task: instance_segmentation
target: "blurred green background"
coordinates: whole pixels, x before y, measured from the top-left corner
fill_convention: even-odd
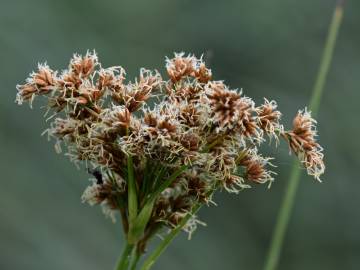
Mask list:
[[[164,59],[175,51],[206,53],[216,79],[224,79],[232,88],[243,88],[245,93],[261,103],[263,96],[277,100],[288,127],[297,109],[307,106],[335,1],[331,0],[232,0],[228,1],[154,0],[150,1],[92,0],[84,1],[0,0],[0,79],[1,83],[0,114],[0,269],[54,270],[67,269],[112,269],[123,243],[120,224],[104,219],[100,209],[82,204],[79,197],[87,183],[88,174],[83,170],[78,170],[62,155],[56,155],[52,144],[39,135],[47,126],[38,105],[32,111],[26,106],[19,107],[14,104],[16,83],[22,83],[38,62],[46,61],[55,69],[65,68],[73,52],[85,53],[87,49],[96,49],[104,66],[122,65],[132,79],[137,73],[139,67],[156,68],[164,74]],[[360,269],[360,183],[359,179],[360,127],[358,118],[360,114],[360,1],[350,0],[346,6],[345,15],[318,118],[321,144],[325,147],[327,170],[321,184],[304,175],[302,180],[285,242],[279,269]],[[190,242],[182,234],[163,255],[154,269],[261,269],[284,190],[288,180],[291,159],[284,143],[276,155],[278,177],[271,190],[262,185],[233,196],[221,192],[215,197],[218,207],[204,208],[199,217],[209,225],[197,231]]]

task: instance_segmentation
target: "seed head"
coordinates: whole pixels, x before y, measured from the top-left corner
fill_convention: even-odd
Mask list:
[[[126,71],[120,66],[103,68],[98,60],[96,53],[87,52],[85,56],[75,54],[71,60],[68,69],[59,72],[51,70],[47,65],[39,65],[38,70],[30,75],[25,84],[17,86],[18,92],[16,101],[20,104],[27,100],[30,104],[36,95],[47,98],[47,112],[52,112],[50,128],[46,130],[49,137],[56,139],[56,148],[59,152],[64,145],[67,149],[66,154],[76,165],[83,164],[96,168],[95,178],[82,196],[83,201],[101,205],[105,214],[113,218],[116,211],[122,213],[125,232],[129,230],[128,189],[127,181],[130,165],[134,171],[135,191],[140,208],[147,204],[148,200],[154,196],[150,216],[139,242],[139,250],[144,250],[148,237],[163,227],[172,228],[191,215],[184,229],[191,234],[200,222],[190,213],[197,204],[211,204],[214,190],[221,189],[236,193],[254,184],[273,183],[275,173],[269,170],[271,158],[264,158],[257,149],[268,137],[277,139],[280,134],[285,138],[310,175],[318,179],[324,171],[322,148],[316,141],[315,121],[308,111],[299,111],[294,120],[292,131],[284,131],[280,122],[281,114],[277,109],[276,101],[266,101],[257,108],[252,99],[243,95],[241,91],[229,89],[223,81],[213,80],[211,71],[200,58],[182,53],[175,54],[174,58],[165,60],[168,78],[162,78],[158,72],[142,68],[134,81],[126,81]]]

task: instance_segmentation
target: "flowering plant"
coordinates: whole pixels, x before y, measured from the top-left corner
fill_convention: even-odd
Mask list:
[[[148,242],[157,233],[173,235],[182,229],[191,235],[200,222],[195,215],[200,206],[211,204],[214,192],[219,189],[236,193],[255,184],[266,184],[270,186],[276,174],[270,170],[272,158],[262,156],[257,148],[268,139],[278,145],[280,137],[289,143],[291,151],[295,153],[309,174],[318,179],[324,171],[322,148],[315,140],[316,134],[315,121],[307,110],[300,110],[295,117],[292,130],[285,130],[280,123],[281,114],[277,109],[276,102],[265,99],[262,105],[256,106],[252,99],[243,95],[241,91],[231,90],[221,81],[212,81],[212,73],[202,60],[191,55],[175,54],[174,58],[165,60],[168,79],[163,79],[157,71],[140,69],[139,77],[133,82],[125,82],[125,70],[119,66],[103,68],[99,62],[96,54],[88,52],[85,56],[73,55],[68,68],[60,73],[51,69],[45,64],[39,66],[36,72],[31,73],[25,84],[18,85],[17,104],[27,101],[31,104],[35,96],[45,96],[48,100],[47,113],[52,121],[50,128],[46,130],[47,135],[56,140],[55,148],[59,152],[66,146],[67,154],[76,165],[82,161],[94,177],[84,192],[82,200],[92,205],[101,205],[105,214],[115,221],[115,213],[120,213],[127,244],[116,269],[135,269],[139,258],[145,253]],[[145,262],[143,269],[150,269],[156,256]]]

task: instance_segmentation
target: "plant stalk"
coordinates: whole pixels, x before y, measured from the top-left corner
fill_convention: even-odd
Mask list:
[[[128,207],[129,217],[130,227],[136,218],[138,209],[137,194],[135,181],[134,174],[133,161],[131,156],[129,155],[127,159],[128,161]]]
[[[115,269],[116,270],[127,270],[128,268],[131,256],[131,253],[134,247],[134,245],[127,243],[126,244],[119,260]]]
[[[160,244],[146,260],[141,268],[141,270],[147,270],[151,269],[151,268],[159,257],[172,241],[178,234],[191,217],[201,208],[202,204],[199,204],[195,205],[191,212],[192,213],[187,214],[181,221],[164,239]]]
[[[273,233],[273,235],[267,257],[264,266],[263,270],[275,270],[278,264],[282,248],[285,235],[293,207],[301,174],[299,161],[295,160],[293,164],[288,185],[284,195]],[[331,63],[338,34],[338,33],[342,20],[345,0],[338,0],[334,12],[330,25],[317,76],[310,101],[309,108],[314,117],[317,114],[329,70]]]
[[[130,270],[136,270],[138,262],[139,262],[141,255],[141,253],[136,249],[138,248],[134,248],[133,250],[132,261],[130,266]]]

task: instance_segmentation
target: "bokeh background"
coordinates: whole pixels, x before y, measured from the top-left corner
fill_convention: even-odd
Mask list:
[[[65,68],[73,52],[85,53],[87,49],[96,49],[104,66],[121,65],[127,69],[130,79],[136,75],[139,67],[156,68],[164,74],[164,59],[175,51],[183,51],[198,54],[205,53],[216,79],[221,79],[234,88],[243,88],[245,93],[261,103],[263,96],[277,100],[285,121],[289,125],[298,108],[305,107],[308,102],[333,9],[336,0],[231,0],[227,1],[159,0],[146,1],[96,0],[79,1],[69,0],[56,1],[36,0],[0,0],[0,79],[1,83],[0,118],[0,270],[85,269],[89,270],[112,269],[123,243],[119,222],[115,225],[103,217],[101,210],[81,203],[80,196],[87,183],[88,174],[83,170],[78,170],[62,155],[56,155],[52,143],[39,135],[47,126],[38,105],[33,111],[26,106],[19,107],[14,104],[16,84],[22,82],[37,63],[46,61],[55,69]],[[279,269],[360,269],[360,183],[359,179],[360,129],[358,122],[360,110],[360,1],[349,0],[318,117],[320,140],[325,149],[327,170],[321,184],[303,175],[280,262]],[[182,234],[163,255],[154,269],[261,269],[280,204],[288,179],[291,159],[284,144],[276,155],[278,177],[270,190],[263,186],[244,191],[238,195],[218,194],[215,198],[219,206],[201,209],[200,218],[208,224],[197,231],[190,242]]]

